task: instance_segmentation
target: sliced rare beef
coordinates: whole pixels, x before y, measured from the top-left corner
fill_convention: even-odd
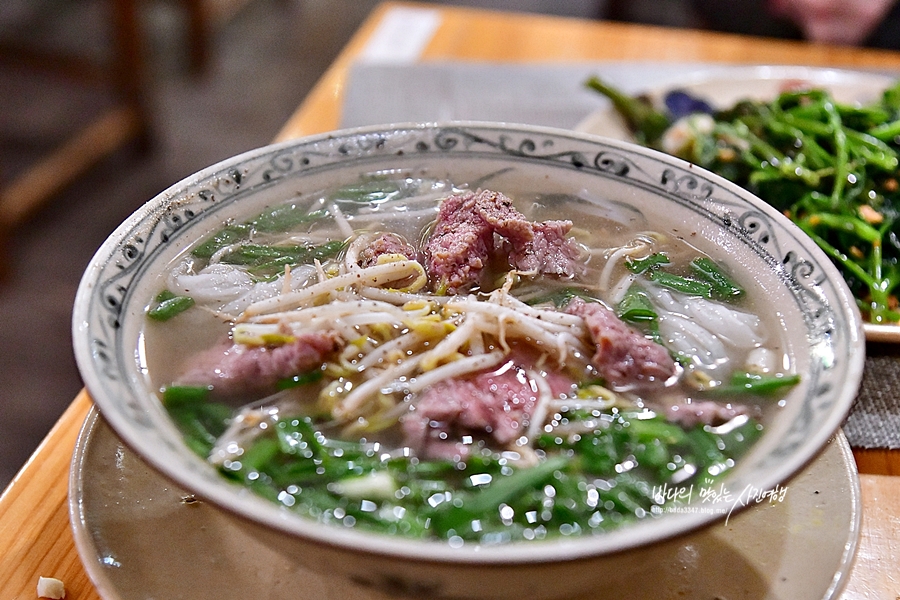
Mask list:
[[[576,248],[573,242],[565,237],[572,225],[569,221],[530,222],[512,205],[512,201],[501,193],[485,190],[449,196],[441,203],[435,227],[425,246],[426,268],[437,291],[453,294],[481,285],[485,269],[493,259],[508,255],[511,266],[530,273],[566,277],[574,276],[578,269]]]
[[[389,255],[399,255],[409,259],[416,259],[416,249],[399,235],[391,233],[385,233],[379,235],[370,241],[359,253],[359,265],[364,268],[376,265],[380,256]]]
[[[609,384],[621,388],[642,388],[662,386],[676,371],[676,366],[667,349],[647,338],[638,331],[631,328],[610,310],[600,303],[586,302],[580,298],[573,298],[566,307],[566,312],[582,317],[590,333],[596,348],[592,363],[599,373]]]
[[[509,259],[513,267],[522,272],[553,276],[561,278],[571,278],[581,270],[582,265],[578,261],[579,252],[572,239],[566,236],[572,227],[572,223],[568,221],[547,221],[538,223],[532,223],[533,239],[523,244],[518,245],[513,244]]]
[[[419,455],[429,458],[441,458],[466,457],[472,446],[462,442],[464,436],[471,436],[474,441],[488,440],[497,445],[507,445],[526,433],[529,421],[538,400],[538,387],[522,366],[509,361],[503,367],[463,378],[445,380],[427,389],[418,400],[414,410],[405,416],[402,423],[407,445],[416,450]],[[563,375],[553,373],[544,378],[554,395],[567,395],[572,391],[573,381]]]
[[[273,391],[279,381],[319,368],[330,355],[340,348],[340,339],[335,332],[321,331],[298,334],[293,341],[278,346],[248,346],[228,342],[213,348],[197,357],[185,373],[178,380],[178,385],[211,386],[216,397],[230,397]]]
[[[436,224],[425,245],[426,269],[437,290],[452,294],[456,294],[474,286],[480,285],[482,273],[489,262],[494,245],[492,224],[481,214],[486,210],[491,210],[490,204],[503,204],[498,195],[490,192],[470,193],[450,196],[441,203]]]

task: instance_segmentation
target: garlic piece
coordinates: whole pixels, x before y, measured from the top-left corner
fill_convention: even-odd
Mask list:
[[[37,595],[41,598],[47,598],[55,600],[59,600],[65,597],[65,592],[64,583],[58,579],[50,577],[39,577],[37,588]]]

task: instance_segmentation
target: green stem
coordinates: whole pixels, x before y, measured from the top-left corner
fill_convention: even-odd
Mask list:
[[[868,133],[872,136],[884,142],[891,142],[898,136],[900,136],[900,120],[895,120],[895,121],[884,123],[869,130]]]
[[[871,298],[870,306],[874,321],[881,320],[880,315],[885,312],[889,312],[888,295],[885,289],[885,282],[876,279],[858,264],[853,261],[844,253],[840,251],[815,232],[807,217],[797,223],[805,233],[811,237],[823,251],[866,285]]]
[[[833,140],[835,148],[835,169],[834,182],[831,197],[831,204],[834,209],[840,206],[844,188],[847,181],[848,169],[848,157],[847,138],[840,115],[832,102],[828,101],[823,104],[829,124],[833,131]]]

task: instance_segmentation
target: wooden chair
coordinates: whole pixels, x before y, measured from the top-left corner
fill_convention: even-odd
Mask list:
[[[210,11],[207,3],[203,0],[181,0],[185,11],[188,24],[187,33],[187,43],[189,55],[189,64],[193,74],[202,74],[208,66],[210,54]]]
[[[177,0],[182,6],[187,22],[187,38],[186,42],[190,71],[196,75],[201,75],[208,67],[211,55],[212,33],[215,29],[234,17],[237,12],[250,2],[250,0]]]
[[[151,140],[150,114],[145,99],[145,68],[143,56],[143,38],[138,16],[138,0],[106,0],[108,21],[112,34],[112,56],[102,65],[86,58],[43,51],[7,42],[0,45],[0,59],[11,61],[20,66],[52,71],[60,75],[112,87],[117,103],[85,125],[78,131],[13,179],[0,182],[0,277],[10,271],[5,247],[11,233],[64,188],[104,158],[131,141],[135,141],[143,148],[149,148]]]

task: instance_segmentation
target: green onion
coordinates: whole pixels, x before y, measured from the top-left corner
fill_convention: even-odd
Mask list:
[[[689,278],[661,271],[655,270],[650,272],[650,280],[666,288],[693,296],[698,296],[709,299],[713,297],[713,289],[711,284],[707,282]]]
[[[467,507],[471,512],[478,513],[494,509],[503,503],[508,502],[529,488],[533,488],[543,482],[556,471],[564,468],[570,460],[561,456],[544,461],[533,467],[518,469],[510,475],[497,478],[487,487],[472,496]]]
[[[193,306],[195,302],[192,297],[176,295],[170,291],[166,290],[158,294],[154,300],[155,304],[147,312],[147,316],[152,319],[158,321],[166,321],[185,311]]]
[[[735,282],[713,261],[706,257],[698,257],[690,262],[690,267],[693,273],[711,286],[712,291],[715,296],[721,299],[732,299],[740,296],[744,294],[744,290]]]
[[[659,266],[672,264],[669,258],[665,253],[655,253],[640,259],[635,259],[630,257],[626,259],[625,263],[627,268],[632,272],[636,274],[642,273],[648,270]]]
[[[802,380],[798,374],[788,375],[779,373],[772,375],[743,372],[735,372],[727,384],[709,389],[706,393],[718,396],[731,395],[746,395],[767,396],[779,393],[785,388],[794,386]]]
[[[256,232],[287,232],[298,225],[318,220],[328,215],[326,211],[318,211],[308,212],[294,204],[289,204],[276,207],[260,214],[254,218],[242,223],[228,225],[214,234],[207,240],[193,250],[192,254],[200,258],[210,258],[221,249],[248,239]]]
[[[245,243],[238,245],[231,251],[224,254],[221,258],[221,262],[235,265],[246,266],[252,274],[261,276],[277,274],[283,271],[285,266],[291,266],[329,258],[338,254],[344,248],[344,243],[340,241],[332,241],[316,246],[303,245],[275,246]]]
[[[526,303],[533,306],[551,303],[558,308],[565,307],[573,298],[581,298],[587,301],[597,301],[597,299],[584,290],[579,288],[569,287],[564,287],[542,296],[528,299]]]
[[[647,293],[636,285],[632,285],[616,308],[617,315],[623,320],[630,323],[654,326],[658,321],[658,316]]]
[[[212,388],[203,386],[168,386],[162,392],[163,403],[168,409],[187,406],[193,406],[208,401]]]
[[[162,401],[176,425],[182,433],[189,448],[202,457],[206,457],[214,446],[218,437],[224,432],[231,415],[231,409],[224,405],[208,401],[212,388],[195,386],[171,386],[162,390]]]

